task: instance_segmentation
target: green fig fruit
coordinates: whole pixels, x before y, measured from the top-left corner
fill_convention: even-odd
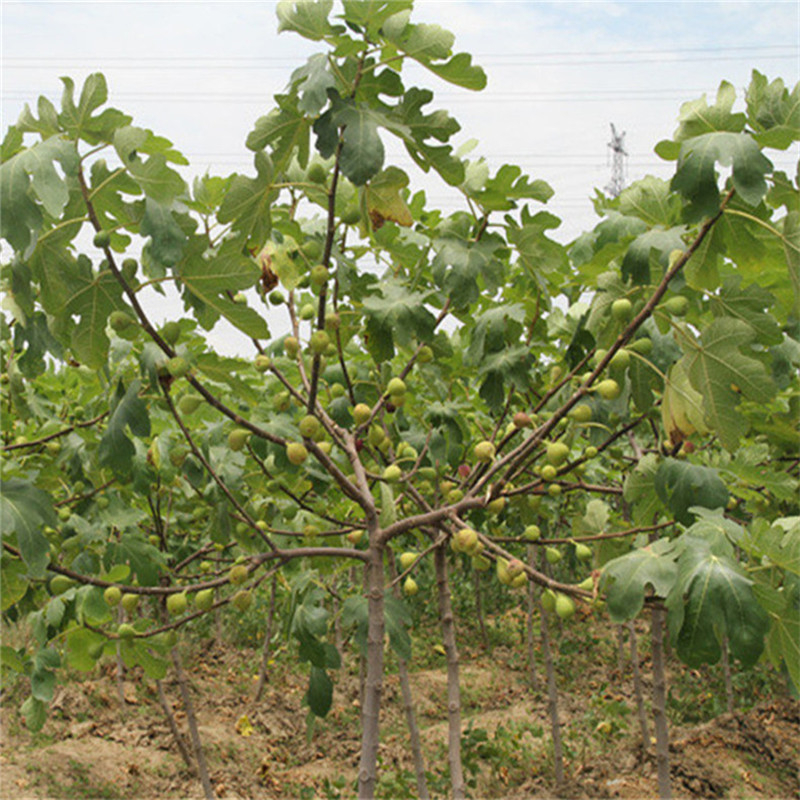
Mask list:
[[[241,564],[237,564],[231,568],[228,574],[228,579],[232,585],[241,585],[249,578],[249,572],[247,567]]]
[[[108,586],[104,592],[104,599],[107,605],[112,607],[116,606],[121,602],[122,592],[117,586]]]
[[[489,441],[484,440],[475,445],[473,452],[475,459],[480,462],[489,463],[494,459],[496,451],[494,444]]]
[[[132,638],[136,636],[136,631],[132,624],[124,623],[118,626],[117,632],[118,636],[122,639],[128,639]]]
[[[122,595],[121,604],[124,610],[129,614],[133,614],[137,609],[139,601],[139,594],[126,593]]]
[[[105,248],[109,247],[110,243],[110,233],[107,231],[98,231],[93,238],[93,243],[95,247],[101,248]]]
[[[230,449],[237,452],[242,450],[250,436],[250,432],[248,430],[241,428],[237,428],[230,432],[228,439],[228,445]]]
[[[185,592],[179,592],[181,593],[171,594],[167,597],[166,603],[167,611],[173,616],[178,616],[184,613],[188,606],[188,599]]]
[[[632,317],[632,302],[626,298],[619,298],[611,303],[611,313],[614,319],[621,322],[626,322]]]
[[[570,451],[568,446],[562,442],[551,442],[547,444],[546,453],[546,457],[549,463],[550,464],[556,467],[560,466],[567,461]]]
[[[550,589],[545,589],[542,594],[541,601],[543,609],[550,614],[555,610],[556,604],[556,594]]]
[[[314,415],[307,415],[301,419],[298,425],[298,430],[303,437],[311,439],[317,434],[321,426],[319,421]]]
[[[370,419],[372,411],[370,407],[363,403],[358,403],[353,409],[353,416],[355,423],[359,426],[364,424]]]
[[[402,570],[408,569],[416,560],[418,556],[417,552],[410,551],[406,551],[400,555],[399,559]]]
[[[620,396],[621,388],[615,379],[606,379],[597,384],[596,389],[602,398],[606,400],[613,400]]]
[[[403,589],[404,593],[408,596],[412,596],[418,593],[418,586],[416,582],[412,577],[408,576],[405,580],[403,585]]]
[[[562,558],[562,553],[557,549],[553,547],[545,547],[545,556],[547,561],[552,565],[557,564]]]
[[[160,333],[165,342],[171,346],[173,346],[178,342],[181,332],[180,324],[176,321],[168,321],[163,325]]]
[[[575,604],[571,597],[562,593],[557,593],[556,598],[555,610],[557,615],[563,620],[566,620],[572,617],[575,613]]]
[[[405,382],[401,379],[397,377],[393,377],[388,383],[386,389],[386,393],[390,395],[405,395],[407,388]]]
[[[538,541],[541,537],[541,531],[539,526],[535,525],[528,525],[524,530],[523,534],[525,538],[531,541]]]
[[[232,597],[231,602],[234,608],[241,612],[245,612],[252,604],[252,594],[250,590],[241,590]]]
[[[214,589],[206,589],[198,592],[195,599],[195,606],[200,610],[208,610],[213,605],[214,599]]]

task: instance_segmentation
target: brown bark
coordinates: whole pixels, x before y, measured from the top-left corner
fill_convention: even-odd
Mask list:
[[[663,645],[665,612],[660,606],[653,606],[651,620],[652,660],[653,664],[653,708],[656,738],[656,760],[657,764],[659,796],[660,800],[668,800],[672,797],[670,776],[669,753],[669,733],[666,712],[666,680]]]
[[[271,586],[270,602],[259,673],[259,677],[254,699],[258,701],[260,700],[266,685],[269,669],[269,659],[271,652],[271,641],[273,628],[275,607],[277,580],[277,575],[273,575]]]
[[[459,656],[456,642],[454,620],[450,595],[446,553],[443,546],[435,550],[434,555],[438,592],[440,620],[447,664],[448,728],[448,755],[452,795],[453,800],[462,800],[465,796],[465,788],[461,758],[461,718],[459,672]]]

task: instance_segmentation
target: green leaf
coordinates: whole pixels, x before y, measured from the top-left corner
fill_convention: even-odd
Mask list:
[[[224,197],[217,214],[218,221],[223,224],[232,223],[232,229],[243,234],[247,239],[248,245],[258,250],[264,243],[271,232],[271,206],[277,196],[277,192],[272,188],[273,166],[269,156],[259,151],[255,156],[254,161],[258,177],[252,178],[236,175]]]
[[[26,565],[20,560],[12,557],[5,552],[0,561],[0,611],[5,611],[24,597],[28,589],[27,570]],[[3,530],[5,530],[5,523],[3,519]],[[0,519],[2,519],[2,511],[0,511]]]
[[[652,587],[657,597],[666,597],[672,589],[678,574],[676,562],[676,544],[668,539],[661,539],[608,562],[603,568],[604,587],[607,594],[607,606],[610,618],[618,624],[635,618],[643,608],[645,594],[648,587]]]
[[[25,663],[16,650],[7,644],[0,646],[0,663],[5,668],[11,669],[20,674],[24,673],[25,667]]]
[[[681,107],[679,118],[680,124],[675,134],[675,142],[681,142],[704,134],[721,131],[738,132],[743,130],[747,119],[743,113],[732,113],[732,109],[736,96],[735,89],[728,81],[723,81],[718,90],[715,103],[712,107],[707,104],[705,94],[698,100],[686,102]]]
[[[339,162],[342,173],[354,184],[358,186],[363,185],[380,171],[383,165],[385,154],[384,146],[378,133],[378,125],[383,121],[380,114],[367,106],[343,101],[334,95],[334,102],[331,112],[330,124],[341,130],[341,147]],[[332,153],[318,143],[318,149],[323,157],[329,157]]]
[[[800,212],[792,211],[786,215],[783,224],[783,240],[787,266],[794,296],[794,304],[795,313],[800,313]]]
[[[401,346],[409,345],[414,335],[421,341],[428,341],[433,334],[435,319],[425,306],[425,299],[423,295],[410,291],[397,281],[389,280],[383,286],[382,296],[370,296],[364,299],[364,312],[367,318],[368,350],[376,361],[389,360],[394,354],[394,344],[396,340]]]
[[[755,337],[755,331],[745,322],[727,317],[717,319],[704,329],[699,342],[685,345],[688,370],[692,385],[703,396],[708,426],[715,431],[723,445],[731,452],[737,448],[741,436],[746,433],[748,427],[746,418],[736,410],[741,395],[756,402],[765,403],[774,396],[776,389],[765,367],[761,362],[742,352],[743,347],[750,344]]]
[[[335,32],[342,30],[341,26],[332,27],[328,19],[333,7],[333,0],[282,0],[277,4],[276,11],[279,21],[278,32],[293,31],[312,41],[318,41]]]
[[[30,695],[21,706],[20,711],[25,720],[26,727],[29,731],[34,732],[41,730],[47,718],[47,704]]]
[[[784,150],[790,147],[792,143],[800,139],[800,84],[796,84],[791,93],[785,88],[783,80],[777,79],[770,83],[765,76],[753,69],[751,82],[746,94],[748,121],[755,132],[755,138],[762,146]]]
[[[269,332],[265,321],[254,309],[233,302],[227,295],[253,286],[260,277],[260,270],[252,258],[242,251],[242,239],[227,239],[210,259],[195,258],[179,264],[180,277],[187,289],[209,309],[212,315],[202,321],[205,327],[211,327],[218,315],[222,315],[237,328],[252,338],[268,338]]]
[[[68,77],[61,78],[64,89],[62,95],[62,111],[59,117],[60,124],[73,139],[81,138],[93,145],[101,141],[111,141],[115,130],[131,123],[131,118],[115,109],[108,109],[93,117],[93,112],[106,102],[108,94],[105,77],[100,73],[93,73],[85,80],[77,106],[74,99],[74,82]]]
[[[59,134],[39,142],[15,155],[0,166],[0,200],[3,210],[0,220],[0,233],[17,251],[23,251],[28,247],[33,235],[39,231],[43,222],[42,210],[51,217],[58,218],[69,200],[69,193],[65,179],[56,171],[55,164],[59,163],[66,176],[74,175],[78,164],[78,155],[74,145]]]
[[[84,628],[75,628],[66,633],[66,661],[69,666],[80,671],[88,672],[94,668],[97,660],[89,653],[98,645],[106,640],[102,635]]]
[[[664,383],[661,408],[662,424],[666,435],[672,443],[678,444],[696,432],[705,435],[709,433],[705,420],[703,396],[692,387],[689,376],[687,359],[684,357],[671,366]]]
[[[297,96],[277,95],[275,99],[278,107],[256,121],[254,129],[247,137],[246,145],[250,150],[259,151],[271,145],[271,159],[276,172],[282,172],[295,154],[300,166],[304,168],[308,162],[311,121],[297,106]]]
[[[682,143],[676,173],[671,184],[673,190],[680,192],[689,202],[689,218],[694,220],[713,215],[719,210],[720,196],[715,166],[718,161],[723,166],[733,166],[732,179],[733,185],[740,197],[751,206],[757,205],[766,194],[767,186],[765,176],[773,167],[772,162],[762,154],[759,146],[750,134],[744,133],[715,132],[705,134]]]
[[[765,557],[769,563],[784,571],[800,576],[800,518],[795,518],[778,520],[774,525],[763,519],[755,519],[748,534],[743,539],[740,544],[742,548],[758,562],[763,563]]]
[[[529,176],[523,174],[520,167],[513,165],[503,165],[495,176],[486,180],[480,190],[469,192],[470,196],[486,211],[495,210],[509,210],[516,207],[515,200],[529,199],[544,203],[552,197],[553,189],[543,180],[530,181]]]
[[[0,525],[4,538],[10,534],[16,534],[16,539],[22,558],[27,566],[29,575],[34,578],[44,577],[46,567],[49,562],[49,543],[41,529],[46,525],[54,527],[58,524],[50,496],[28,481],[16,478],[12,478],[0,482]]]
[[[636,218],[643,221],[650,227],[659,227],[665,229],[676,227],[680,222],[681,205],[679,197],[670,191],[669,182],[652,176],[646,176],[623,190],[619,197],[618,213],[626,218]],[[631,231],[638,234],[640,230]],[[603,223],[597,227],[599,231]],[[610,217],[616,212],[610,212]],[[620,238],[617,234],[615,241]]]
[[[137,380],[132,382],[126,390],[120,379],[111,400],[111,413],[105,431],[98,447],[98,460],[100,464],[110,467],[117,475],[127,477],[131,472],[135,448],[127,433],[128,428],[133,436],[146,437],[150,436],[150,424],[147,405],[138,395],[142,384]]]
[[[328,56],[322,53],[318,53],[311,56],[305,65],[297,69],[292,73],[291,84],[301,90],[301,96],[298,102],[298,109],[304,113],[314,116],[325,106],[328,100],[327,90],[336,86],[335,79],[329,68]]]
[[[768,312],[775,306],[775,297],[760,285],[752,283],[743,288],[740,275],[732,275],[725,279],[718,296],[709,298],[711,308],[715,317],[729,317],[740,320],[748,325],[762,344],[769,345],[780,344],[784,338],[778,321]]]
[[[532,217],[524,218],[522,228],[511,224],[506,232],[510,242],[517,247],[520,261],[530,275],[540,282],[540,276],[565,269],[568,261],[565,247],[547,237],[546,231],[559,227],[562,221],[548,212],[539,212]]]
[[[785,581],[785,585],[778,589],[760,582],[755,584],[754,592],[760,604],[770,617],[770,630],[766,642],[765,653],[770,662],[777,668],[785,665],[794,686],[800,686],[800,581]]]
[[[160,153],[155,153],[144,162],[137,156],[127,162],[126,166],[131,176],[142,189],[146,196],[160,203],[168,205],[178,196],[187,192],[187,187],[182,177],[176,172],[168,167],[166,156]]]
[[[172,267],[180,260],[187,240],[187,236],[176,220],[168,206],[159,203],[148,196],[145,202],[145,212],[139,229],[142,236],[151,236],[150,257],[162,267]]]
[[[379,522],[381,528],[385,528],[396,522],[397,518],[394,495],[392,487],[388,483],[382,482],[379,485],[381,500]]]
[[[503,282],[503,264],[495,255],[500,243],[493,236],[486,236],[478,242],[468,242],[452,237],[436,239],[433,243],[436,256],[433,262],[433,278],[450,299],[456,309],[462,309],[476,302],[483,292],[492,296]]]
[[[666,602],[668,610],[668,623],[679,657],[692,668],[704,663],[717,663],[721,654],[720,642],[727,636],[731,656],[740,660],[744,668],[752,667],[761,655],[769,625],[768,617],[755,598],[752,581],[743,574],[738,566],[730,557],[721,554],[705,539],[685,535],[682,539],[684,547],[678,561],[678,579]]]
[[[651,259],[655,259],[663,268],[668,265],[670,254],[675,250],[684,250],[682,236],[684,229],[679,227],[667,230],[653,229],[639,235],[629,246],[622,262],[621,269],[623,280],[632,282],[637,285],[649,284],[651,280]]]
[[[716,469],[697,465],[667,457],[660,465],[655,477],[655,486],[659,497],[672,513],[675,519],[689,526],[694,520],[696,515],[689,510],[695,505],[709,509],[724,508],[728,501],[728,492]]]
[[[410,9],[404,9],[395,14],[387,20],[383,27],[384,36],[401,52],[417,61],[443,79],[458,86],[476,91],[486,87],[486,75],[480,67],[472,65],[471,55],[464,53],[457,54],[451,57],[451,49],[454,42],[453,34],[434,24],[413,24],[409,23]]]
[[[329,711],[332,704],[333,692],[333,684],[325,669],[316,666],[312,666],[310,671],[308,688],[305,698],[312,713],[319,717],[325,717]]]

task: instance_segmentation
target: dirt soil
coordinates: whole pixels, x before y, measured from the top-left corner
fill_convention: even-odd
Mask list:
[[[568,688],[561,696],[561,715],[567,748],[566,785],[557,793],[553,787],[546,695],[527,686],[527,675],[511,648],[499,648],[489,657],[479,651],[462,653],[463,728],[478,732],[496,746],[493,755],[476,747],[468,753],[471,798],[657,798],[655,758],[641,753],[633,704],[630,675],[616,676],[596,660],[578,664]],[[358,760],[359,683],[356,668],[339,670],[331,713],[308,734],[303,699],[307,678],[278,661],[261,702],[252,702],[259,656],[255,650],[223,650],[206,642],[184,655],[215,792],[221,800],[289,798],[351,798]],[[76,676],[58,689],[44,730],[30,735],[17,710],[22,693],[4,693],[0,757],[0,796],[3,800],[123,798],[127,800],[167,800],[204,797],[198,780],[182,761],[152,682],[133,672],[123,686],[124,706],[120,705],[113,662],[86,677]],[[676,798],[798,798],[800,758],[800,706],[784,697],[762,703],[747,713],[725,714],[694,728],[673,728],[670,757],[673,792]],[[441,775],[446,759],[446,678],[443,664],[412,673],[412,685],[428,768]],[[399,774],[412,768],[397,675],[386,676],[380,754],[383,774]],[[588,696],[622,709],[618,730],[606,738],[586,725]],[[168,676],[163,686],[185,740],[189,741],[179,689]],[[405,772],[406,782],[382,784],[381,797],[414,797],[413,773]],[[444,793],[432,784],[433,797]]]

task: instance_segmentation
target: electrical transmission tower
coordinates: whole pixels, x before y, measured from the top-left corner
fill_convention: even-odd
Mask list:
[[[613,153],[612,170],[611,180],[606,187],[607,194],[612,197],[616,197],[621,193],[624,188],[625,180],[625,163],[624,159],[627,158],[628,154],[624,147],[625,132],[618,134],[613,123],[611,124],[612,140],[607,144]]]

